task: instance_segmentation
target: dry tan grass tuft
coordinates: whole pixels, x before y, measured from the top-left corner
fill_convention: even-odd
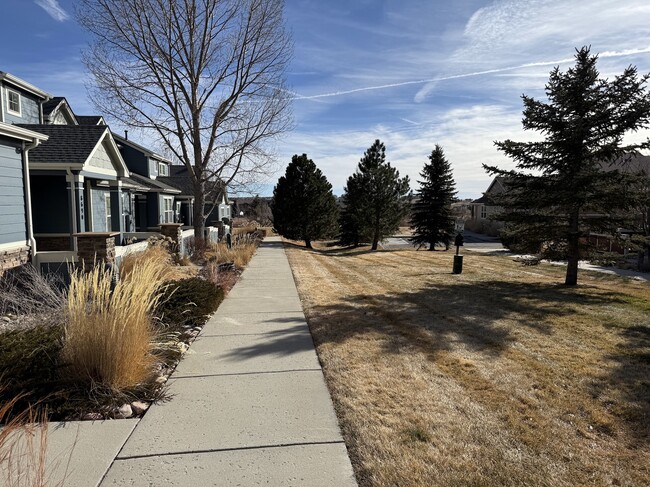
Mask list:
[[[47,450],[49,431],[49,425],[47,421],[47,411],[37,408],[30,408],[17,415],[12,415],[12,409],[21,398],[17,397],[0,405],[0,471],[0,477],[3,481],[2,485],[9,487],[31,487],[60,486],[64,483],[67,471],[63,473],[61,480],[55,484],[51,482],[51,475],[58,466],[57,464],[47,463]]]
[[[158,259],[140,259],[135,262],[128,273],[112,288],[112,273],[98,266],[87,273],[80,271],[73,275],[68,295],[67,310],[68,319],[65,329],[65,340],[62,352],[65,376],[85,383],[98,384],[113,391],[121,391],[141,384],[151,377],[154,358],[150,352],[154,337],[149,314],[159,299],[158,292],[163,281],[167,276],[165,263]]]
[[[239,237],[233,244],[231,248],[222,242],[210,245],[205,252],[205,258],[210,262],[219,264],[224,263],[233,263],[237,268],[241,269],[245,267],[255,253],[257,248],[257,240],[249,237]]]
[[[583,271],[578,288],[559,286],[564,268],[542,264],[531,270],[506,257],[466,254],[463,274],[451,275],[452,253],[409,250],[370,252],[366,249],[308,251],[297,244],[289,244],[287,251],[360,486],[533,486],[650,485],[650,322],[650,285],[637,281]]]
[[[180,266],[174,264],[172,256],[168,250],[160,245],[150,245],[145,251],[137,253],[126,254],[121,261],[119,270],[121,279],[124,279],[131,274],[136,266],[141,264],[146,261],[159,268],[162,276],[163,281],[179,280],[198,274],[198,269],[195,265]]]

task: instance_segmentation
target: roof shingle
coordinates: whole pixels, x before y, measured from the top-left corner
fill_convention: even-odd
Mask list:
[[[49,139],[30,151],[30,161],[34,163],[57,163],[84,164],[97,145],[102,139],[108,127],[104,126],[60,125],[41,125],[19,124],[21,127],[47,135]]]

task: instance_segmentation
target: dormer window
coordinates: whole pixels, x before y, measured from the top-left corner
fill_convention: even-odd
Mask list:
[[[15,91],[7,89],[7,109],[9,113],[15,114],[19,116],[21,115],[21,101],[20,94]]]
[[[168,165],[162,162],[159,162],[158,165],[158,175],[161,176],[169,176],[169,170]]]

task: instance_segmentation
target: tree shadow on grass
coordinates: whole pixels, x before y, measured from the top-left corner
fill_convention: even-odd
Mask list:
[[[592,389],[593,397],[599,397],[608,402],[608,397],[612,390],[618,391],[623,402],[614,401],[612,405],[613,413],[627,423],[633,426],[631,431],[636,441],[640,444],[647,444],[650,440],[650,322],[623,329],[620,333],[624,340],[618,347],[617,353],[609,355],[604,358],[616,364],[608,376],[594,382]]]
[[[470,351],[496,358],[518,343],[518,330],[545,336],[552,341],[555,326],[571,327],[571,318],[595,307],[620,305],[626,302],[626,295],[606,293],[596,287],[570,288],[558,285],[512,282],[494,280],[480,283],[435,284],[416,291],[407,291],[386,295],[360,294],[345,297],[335,304],[315,307],[309,311],[309,324],[317,346],[343,343],[350,339],[364,335],[380,344],[382,352],[387,354],[422,353],[431,361],[438,363],[448,361],[449,357],[446,352],[465,348]],[[644,325],[630,328],[622,328],[619,332],[627,343],[621,347],[621,353],[602,359],[616,363],[612,376],[605,380],[607,387],[616,389],[626,401],[619,416],[629,432],[642,442],[648,442],[650,426],[650,326]],[[582,392],[596,397],[602,384],[595,378],[589,381],[596,389]],[[576,345],[580,345],[581,335],[576,331]],[[560,325],[553,322],[558,317]]]
[[[511,328],[499,322],[504,319],[516,319],[519,325],[547,335],[553,332],[545,318],[555,316],[565,316],[574,313],[577,306],[589,306],[620,303],[622,299],[613,295],[602,296],[585,294],[562,286],[551,286],[543,284],[494,281],[478,283],[463,283],[431,285],[421,290],[387,295],[362,294],[346,297],[336,304],[315,307],[311,313],[324,319],[318,319],[317,340],[341,342],[357,334],[382,332],[389,338],[395,333],[395,328],[409,328],[411,332],[430,332],[430,339],[419,342],[423,351],[429,353],[449,349],[461,342],[472,350],[498,354],[507,348],[515,339]]]

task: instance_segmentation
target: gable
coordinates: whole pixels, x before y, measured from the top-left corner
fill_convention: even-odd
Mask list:
[[[105,169],[114,170],[115,167],[107,149],[105,140],[97,148],[94,153],[89,159],[87,163],[88,166]]]

